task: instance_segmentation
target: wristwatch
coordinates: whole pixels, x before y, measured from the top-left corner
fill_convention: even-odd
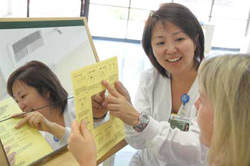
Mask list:
[[[146,127],[148,124],[150,120],[149,116],[143,112],[139,114],[141,115],[139,117],[138,121],[139,119],[139,124],[133,127],[135,131],[136,130],[138,132],[142,132]]]

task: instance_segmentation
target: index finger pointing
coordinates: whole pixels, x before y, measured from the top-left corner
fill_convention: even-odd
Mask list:
[[[30,115],[32,114],[25,116],[22,120],[18,121],[20,122],[16,124],[15,128],[19,128],[29,121],[32,116]]]
[[[103,86],[107,88],[108,92],[113,96],[118,97],[121,95],[112,87],[110,85],[107,81],[103,80],[102,83]]]

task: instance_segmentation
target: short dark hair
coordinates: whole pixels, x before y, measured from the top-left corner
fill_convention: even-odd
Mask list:
[[[159,71],[162,76],[167,77],[169,73],[159,64],[155,57],[153,53],[153,50],[151,45],[152,35],[152,31],[154,27],[158,21],[161,21],[164,26],[168,22],[170,22],[181,28],[185,34],[189,36],[196,46],[196,48],[194,58],[194,64],[196,68],[197,71],[201,62],[204,58],[204,36],[203,31],[199,22],[192,12],[186,7],[180,4],[174,3],[163,3],[158,10],[154,12],[152,11],[149,16],[145,24],[142,40],[142,44],[144,51],[148,57],[154,67]],[[197,33],[198,35],[198,41],[197,38]]]
[[[65,108],[67,104],[67,100],[68,94],[66,90],[63,87],[57,77],[51,70],[48,66],[41,62],[37,61],[31,61],[20,67],[13,72],[8,79],[7,84],[7,91],[10,96],[13,97],[13,93],[12,88],[15,81],[18,80],[36,89],[41,96],[45,97],[46,93],[48,92],[50,93],[49,100],[51,104],[59,101],[63,101],[52,106],[61,109],[61,114],[63,113]]]

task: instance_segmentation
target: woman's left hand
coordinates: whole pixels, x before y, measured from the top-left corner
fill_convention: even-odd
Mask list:
[[[15,128],[19,128],[23,126],[23,125],[27,123],[32,127],[36,128],[41,131],[45,131],[50,133],[56,137],[56,138],[60,140],[63,136],[65,132],[66,128],[54,122],[49,121],[47,118],[37,111],[26,114],[20,116],[14,115],[15,117],[22,118],[18,124],[16,124]]]
[[[22,118],[22,119],[15,127],[15,128],[19,128],[25,124],[27,123],[32,127],[36,128],[41,131],[51,132],[50,131],[50,130],[52,123],[48,120],[40,113],[36,111],[37,112],[33,112],[19,116],[17,116]]]
[[[136,126],[139,122],[139,119],[138,121],[140,114],[135,109],[132,105],[130,100],[130,97],[121,95],[118,91],[122,91],[121,89],[117,90],[110,86],[108,82],[106,81],[102,81],[103,86],[105,86],[109,92],[109,96],[106,99],[105,103],[106,107],[110,110],[110,114],[114,116],[119,118],[125,123],[132,126]],[[121,86],[120,86],[119,88],[125,88]],[[117,85],[116,88],[118,87]]]
[[[94,140],[91,134],[88,130],[84,121],[82,121],[80,128],[76,120],[75,119],[72,123],[71,128],[71,132],[70,137],[68,141],[68,147],[69,151],[73,154],[75,158],[80,165],[81,166],[95,166],[96,164],[96,149]]]

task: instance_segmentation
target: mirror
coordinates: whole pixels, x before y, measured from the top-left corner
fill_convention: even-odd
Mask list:
[[[68,97],[73,96],[73,92],[71,78],[71,72],[78,69],[95,63],[99,60],[91,38],[85,18],[34,18],[30,19],[0,19],[0,35],[2,40],[0,42],[0,54],[1,58],[0,65],[0,101],[9,97],[6,90],[6,83],[11,73],[19,67],[32,60],[40,61],[49,66],[56,75],[68,93]]]
[[[17,68],[29,61],[34,60],[38,60],[48,65],[56,74],[65,89],[66,89],[71,97],[73,93],[70,72],[77,69],[87,66],[99,61],[94,45],[87,26],[85,18],[57,18],[53,19],[49,18],[45,19],[32,19],[28,19],[0,19],[0,35],[3,40],[0,41],[0,54],[1,58],[0,65],[0,86],[1,90],[0,95],[0,100],[8,97],[6,90],[6,83],[10,74]]]
[[[105,99],[108,94],[108,92],[109,91],[105,90],[91,96],[91,102],[93,114],[93,119],[95,122],[93,127],[96,128],[105,123],[109,121],[110,119],[110,113],[108,109],[103,106],[102,105],[102,101],[103,103]]]

